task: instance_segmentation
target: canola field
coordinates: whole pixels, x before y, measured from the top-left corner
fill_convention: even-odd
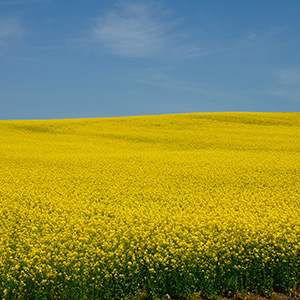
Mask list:
[[[152,299],[161,299],[167,295],[174,299],[185,299],[196,293],[204,297],[219,295],[230,296],[249,291],[266,294],[276,291],[288,293],[299,289],[300,277],[300,113],[196,113],[187,114],[91,119],[5,121],[0,122],[0,299],[139,299],[138,295]]]

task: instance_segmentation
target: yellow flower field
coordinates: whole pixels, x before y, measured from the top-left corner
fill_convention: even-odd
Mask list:
[[[300,113],[199,113],[189,114],[91,119],[17,121],[0,121],[0,299],[122,299],[143,291],[150,298],[161,298],[168,294],[172,297],[182,299],[200,291],[204,296],[233,295],[242,291],[266,292],[298,290],[300,276]]]

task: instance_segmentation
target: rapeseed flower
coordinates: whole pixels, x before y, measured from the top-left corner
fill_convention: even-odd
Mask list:
[[[213,113],[98,119],[25,121],[0,121],[0,144],[0,299],[24,299],[32,297],[37,299],[82,298],[120,299],[141,289],[154,297],[188,295],[194,292],[201,292],[205,295],[229,295],[242,291],[257,290],[265,294],[276,290],[289,291],[298,287],[300,279],[300,162],[299,158],[300,140],[300,116],[296,113]]]

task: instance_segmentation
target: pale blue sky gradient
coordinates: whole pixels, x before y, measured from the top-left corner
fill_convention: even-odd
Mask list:
[[[0,120],[15,119],[43,119],[105,117],[197,112],[238,111],[300,111],[300,1],[252,0],[205,1],[193,0],[114,1],[82,0],[65,1],[61,0],[0,0]]]

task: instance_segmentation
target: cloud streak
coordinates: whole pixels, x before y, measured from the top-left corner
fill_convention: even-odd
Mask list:
[[[275,78],[274,85],[274,89],[266,89],[259,92],[261,95],[272,96],[270,97],[280,98],[284,100],[291,101],[295,103],[300,104],[300,67],[295,66],[297,67],[278,70],[274,75],[276,75],[272,77]]]
[[[160,6],[151,2],[118,1],[116,6],[99,17],[90,32],[90,40],[105,48],[114,55],[126,57],[161,57],[174,59],[186,59],[214,55],[230,57],[238,56],[243,57],[251,55],[263,54],[273,49],[274,45],[278,47],[278,39],[285,32],[286,28],[275,27],[265,31],[237,30],[236,34],[228,37],[222,28],[222,24],[217,24],[212,30],[210,25],[212,21],[208,18],[192,26],[188,26],[188,18],[178,18],[171,9],[167,10]]]
[[[114,54],[122,56],[126,56],[143,57],[152,55],[158,52],[164,45],[164,36],[166,28],[160,20],[154,17],[149,5],[136,3],[124,3],[118,5],[116,9],[109,12],[101,18],[98,21],[92,32],[92,36],[94,40],[99,42]]]
[[[98,19],[90,34],[91,40],[98,43],[107,49],[113,54],[118,56],[133,57],[154,57],[181,58],[189,58],[207,55],[207,50],[199,46],[191,41],[191,33],[186,31],[184,27],[184,21],[175,17],[171,10],[165,9],[158,5],[150,2],[141,3],[139,2],[125,1],[127,2],[120,2],[112,9],[108,11]]]
[[[277,72],[277,75],[281,83],[286,85],[293,86],[297,85],[300,89],[300,67],[297,68],[281,70]]]
[[[198,94],[200,96],[212,98],[217,99],[240,99],[246,97],[244,92],[236,91],[232,91],[216,84],[213,85],[202,82],[193,81],[189,81],[176,78],[171,75],[172,69],[170,68],[158,67],[160,68],[149,68],[145,70],[138,72],[132,72],[132,76],[130,80],[143,84],[163,88],[169,90],[187,92]]]
[[[23,32],[22,26],[21,25],[17,18],[11,17],[7,17],[1,18],[0,16],[0,42],[5,40],[6,39],[18,36],[22,34]]]

